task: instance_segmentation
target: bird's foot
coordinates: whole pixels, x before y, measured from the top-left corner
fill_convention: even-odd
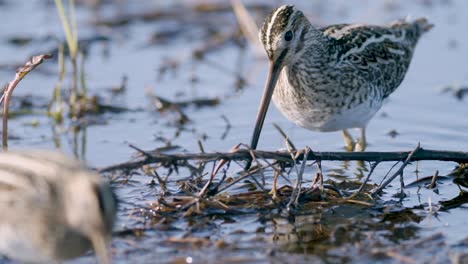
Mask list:
[[[277,190],[274,186],[268,194],[271,195],[271,196],[273,200],[277,200],[278,196],[277,195]]]
[[[351,152],[354,151],[355,147],[355,143],[350,133],[346,130],[342,130],[342,134],[345,142],[345,148],[346,150]]]
[[[367,144],[365,132],[365,128],[360,128],[361,136],[358,141],[357,139],[355,151],[360,152],[362,152],[366,150]]]
[[[361,152],[365,151],[366,147],[366,146],[365,142],[363,142],[360,140],[356,142],[355,147],[355,151],[357,152]]]
[[[345,147],[346,151],[352,152],[354,151],[356,147],[356,143],[352,141],[351,142],[347,142],[345,143]]]

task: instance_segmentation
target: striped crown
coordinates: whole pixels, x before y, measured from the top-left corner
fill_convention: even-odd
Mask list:
[[[301,23],[297,23],[302,19],[305,18],[302,12],[291,5],[284,5],[272,11],[265,19],[261,29],[259,33],[259,38],[267,53],[269,58],[272,58],[275,50],[281,46],[287,32],[290,31],[293,33],[297,32]]]

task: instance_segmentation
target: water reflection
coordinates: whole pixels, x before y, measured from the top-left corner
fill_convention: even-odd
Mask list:
[[[331,168],[327,168],[326,172],[326,176],[336,180],[346,180],[353,179],[360,180],[367,176],[369,169],[369,164],[363,161],[342,161],[338,163],[338,165]]]
[[[291,221],[288,221],[283,218],[277,219],[271,222],[271,241],[280,251],[294,253],[307,254],[311,254],[319,256],[324,260],[336,260],[337,255],[333,249],[338,249],[344,245],[369,244],[375,243],[375,239],[379,239],[380,247],[390,246],[401,241],[405,241],[417,238],[419,228],[414,223],[418,222],[422,219],[410,210],[403,209],[391,210],[382,215],[375,214],[372,209],[361,208],[361,210],[357,210],[356,206],[341,205],[330,208],[317,208],[307,213],[307,215],[297,216]],[[348,259],[353,259],[356,257],[352,251],[342,251],[341,260]],[[369,250],[366,254],[372,255]]]

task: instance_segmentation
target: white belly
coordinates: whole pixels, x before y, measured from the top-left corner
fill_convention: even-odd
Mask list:
[[[322,109],[304,108],[300,109],[293,106],[285,106],[284,103],[274,100],[276,106],[285,117],[302,127],[312,130],[326,132],[335,131],[352,128],[361,128],[366,127],[367,124],[380,108],[382,104],[375,104],[371,106],[367,104],[362,104],[350,109],[344,109],[336,113],[328,113]]]
[[[276,88],[273,95],[273,102],[283,115],[298,125],[311,130],[327,132],[353,128],[364,128],[370,120],[382,106],[383,101],[378,99],[381,96],[373,94],[367,97],[373,99],[365,100],[359,104],[351,102],[349,97],[341,95],[346,106],[341,106],[341,101],[333,97],[333,93],[312,93],[312,89],[306,89],[300,94],[286,82],[285,73],[283,70],[282,75]]]
[[[365,128],[371,119],[381,107],[381,103],[377,105],[370,106],[370,105],[365,103],[353,108],[349,109],[344,109],[339,113],[331,115],[328,118],[317,124],[307,123],[307,119],[301,126],[313,130],[328,132],[329,131],[334,131],[352,128]]]

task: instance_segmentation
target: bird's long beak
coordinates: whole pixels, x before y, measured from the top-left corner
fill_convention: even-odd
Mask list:
[[[251,146],[250,144],[251,149],[256,149],[261,131],[263,126],[264,120],[270,103],[273,93],[275,87],[278,79],[278,77],[281,71],[282,67],[281,63],[270,61],[270,65],[266,84],[257,115],[256,122],[251,141]]]
[[[98,232],[96,232],[96,233],[92,235],[91,240],[94,251],[98,261],[98,263],[103,264],[111,264],[111,261],[108,250],[108,244],[106,239],[103,235]]]

